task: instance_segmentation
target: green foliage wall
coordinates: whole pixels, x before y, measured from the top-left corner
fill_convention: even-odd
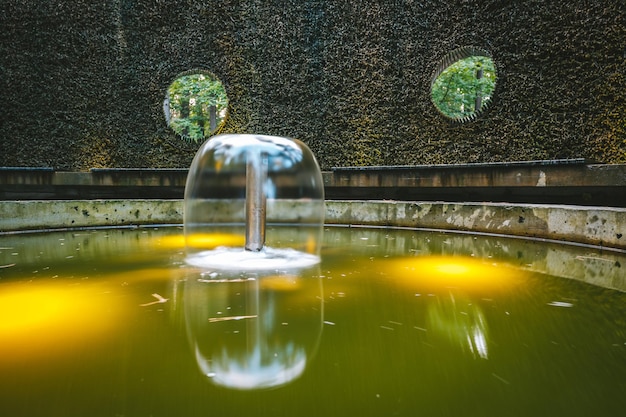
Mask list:
[[[323,168],[347,165],[383,165],[476,162],[583,157],[609,163],[626,162],[626,33],[625,28],[626,3],[622,0],[533,0],[512,2],[503,0],[399,1],[258,0],[188,1],[140,0],[87,1],[1,0],[0,9],[0,166],[48,166],[68,170],[83,170],[92,167],[188,167],[199,144],[184,142],[167,127],[162,108],[166,88],[179,75],[193,69],[207,70],[221,79],[229,96],[229,111],[221,131],[282,135],[301,138],[312,148]],[[430,84],[440,60],[449,52],[465,45],[490,51],[499,76],[489,109],[474,122],[454,124],[439,113],[430,101]]]

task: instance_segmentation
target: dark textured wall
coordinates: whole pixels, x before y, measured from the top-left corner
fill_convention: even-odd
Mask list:
[[[161,107],[167,86],[181,73],[195,68],[211,71],[223,81],[231,103],[222,132],[251,132],[298,137],[311,146],[323,168],[344,165],[455,163],[583,157],[609,163],[626,162],[626,3],[622,0],[505,1],[501,0],[401,1],[248,0],[198,1],[134,0],[92,1],[0,0],[0,166],[49,166],[66,170],[83,170],[92,167],[188,167],[198,145],[186,144],[167,128]],[[472,123],[454,124],[438,113],[430,101],[430,84],[438,63],[450,51],[467,45],[490,50],[500,75],[490,109]]]

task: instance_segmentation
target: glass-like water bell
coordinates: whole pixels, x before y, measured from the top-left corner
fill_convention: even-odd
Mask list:
[[[185,237],[189,264],[202,267],[249,269],[265,269],[284,266],[301,267],[318,263],[324,212],[324,190],[320,168],[310,149],[301,141],[282,137],[246,134],[217,135],[203,144],[193,160],[188,176],[185,193]]]

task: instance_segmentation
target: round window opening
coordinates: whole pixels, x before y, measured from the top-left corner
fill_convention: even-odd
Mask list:
[[[216,131],[226,116],[228,100],[223,84],[213,74],[204,73],[189,73],[176,78],[168,88],[164,102],[164,111],[166,120],[169,127],[184,140],[196,142],[202,141]]]
[[[453,51],[444,57],[432,79],[431,90],[431,99],[436,108],[445,116],[455,121],[464,122],[473,120],[477,117],[489,106],[496,84],[496,71],[494,63],[489,53],[481,48],[465,47]]]

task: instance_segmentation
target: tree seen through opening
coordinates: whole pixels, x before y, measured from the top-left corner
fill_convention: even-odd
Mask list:
[[[439,74],[433,83],[431,91],[431,99],[440,112],[453,119],[464,119],[473,117],[487,105],[494,91],[496,79],[496,71],[492,58],[485,56],[471,56],[458,60],[449,66]]]
[[[181,76],[172,83],[168,89],[164,105],[165,115],[169,126],[183,139],[196,142],[200,141],[211,135],[225,118],[228,100],[223,84],[216,78],[208,74],[198,73]]]

